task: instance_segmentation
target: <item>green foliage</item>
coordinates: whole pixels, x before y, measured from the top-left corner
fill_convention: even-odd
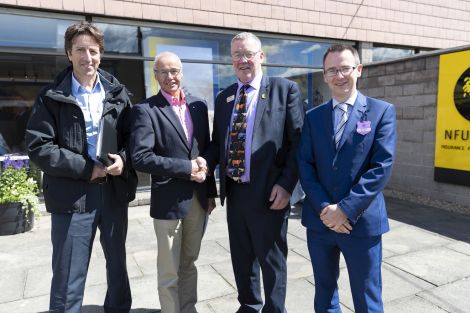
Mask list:
[[[32,211],[36,217],[40,217],[37,182],[30,175],[28,171],[28,162],[20,160],[14,161],[8,158],[3,161],[3,169],[0,174],[0,203],[21,202],[26,216]]]

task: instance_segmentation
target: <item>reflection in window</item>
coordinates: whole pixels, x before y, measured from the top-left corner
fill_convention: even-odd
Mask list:
[[[399,58],[413,55],[415,52],[415,50],[411,48],[405,48],[385,47],[373,47],[373,55],[372,60],[373,62],[380,61],[395,59]]]
[[[266,38],[260,37],[266,57],[266,63],[271,64],[279,64],[298,65],[318,67],[322,67],[323,56],[330,44],[328,43],[323,43],[294,40],[286,40],[275,38]]]
[[[1,136],[0,140],[1,150],[2,154],[7,153],[15,153],[26,154],[26,148],[24,142],[24,137],[26,126],[31,110],[33,104],[39,91],[47,84],[52,82],[57,73],[68,65],[68,61],[65,56],[56,57],[52,56],[24,55],[16,55],[0,53],[0,132]]]
[[[138,28],[134,26],[117,25],[113,24],[97,23],[98,28],[102,30],[104,34],[105,46],[105,52],[126,53],[130,53],[135,54],[139,53],[138,42]]]
[[[27,47],[57,49],[63,49],[64,45],[64,34],[67,27],[77,22],[81,18],[77,16],[77,20],[67,20],[28,16],[9,14],[0,14],[0,29],[2,30],[0,33],[0,47]]]

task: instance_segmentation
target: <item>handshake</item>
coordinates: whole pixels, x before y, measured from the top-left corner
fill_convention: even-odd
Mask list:
[[[197,157],[196,159],[192,160],[191,161],[192,166],[191,175],[191,181],[194,181],[200,183],[204,182],[208,173],[207,163],[205,159],[201,157]]]

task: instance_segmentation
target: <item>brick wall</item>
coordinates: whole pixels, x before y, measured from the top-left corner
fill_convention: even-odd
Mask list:
[[[439,73],[439,53],[431,53],[389,62],[373,63],[365,66],[362,77],[359,81],[359,89],[366,95],[382,99],[395,104],[397,115],[397,129],[398,135],[396,160],[392,177],[388,187],[388,192],[401,197],[409,198],[450,210],[470,214],[470,187],[436,182],[433,180],[434,168],[435,131],[436,119],[438,77]]]
[[[228,28],[309,36],[410,46],[437,48],[446,48],[470,44],[470,2],[465,0],[392,0],[245,0],[180,0],[176,1],[164,0],[0,0],[0,4],[16,7],[55,10],[71,13],[107,15],[111,17],[141,19],[152,21],[171,22]]]

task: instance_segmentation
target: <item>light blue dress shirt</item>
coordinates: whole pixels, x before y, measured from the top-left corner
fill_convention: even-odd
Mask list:
[[[97,139],[99,128],[99,122],[101,118],[103,110],[103,101],[105,98],[105,92],[100,79],[99,75],[97,75],[95,85],[91,91],[88,90],[80,84],[72,73],[72,93],[80,107],[83,113],[85,122],[88,148],[88,153],[91,158],[96,161],[96,151]]]

